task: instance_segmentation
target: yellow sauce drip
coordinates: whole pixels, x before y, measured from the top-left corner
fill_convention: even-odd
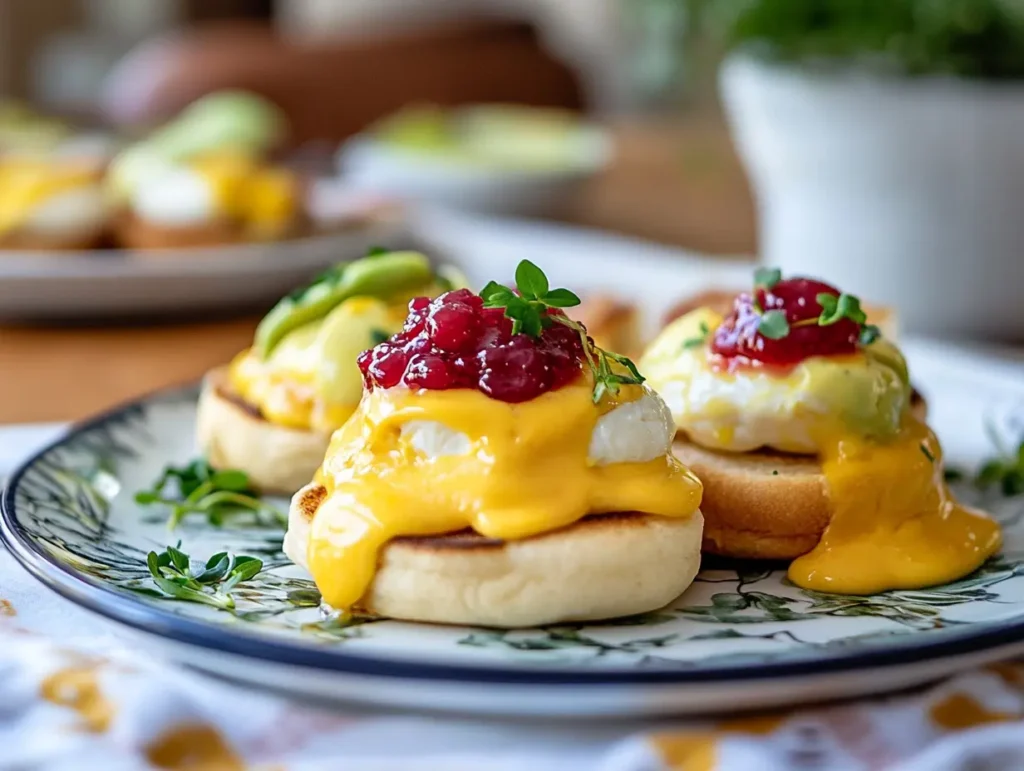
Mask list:
[[[970,573],[1001,547],[1000,526],[984,513],[959,504],[950,493],[943,477],[941,446],[932,431],[919,420],[908,418],[899,437],[886,445],[849,437],[823,443],[822,464],[832,508],[832,517],[817,547],[792,563],[787,576],[802,588],[844,594],[870,594],[893,589],[914,589],[946,583]]]
[[[58,671],[44,679],[40,686],[40,695],[44,700],[57,705],[70,708],[78,714],[82,722],[82,728],[93,733],[105,732],[109,727],[115,712],[113,705],[104,697],[98,685],[95,666],[77,666]]]
[[[1020,714],[991,710],[969,695],[962,693],[953,693],[932,706],[929,711],[929,715],[933,723],[946,730],[963,730],[986,724],[1011,721],[1019,718]]]
[[[86,164],[50,163],[42,160],[17,159],[4,159],[0,164],[0,234],[8,233],[20,227],[38,207],[57,195],[96,184],[99,180],[96,169]]]
[[[220,733],[210,726],[194,724],[188,724],[175,727],[160,736],[146,748],[146,757],[154,767],[171,771],[244,771],[246,765],[229,746]]]
[[[698,509],[703,489],[698,479],[671,456],[649,462],[591,466],[587,459],[592,432],[602,410],[617,406],[613,400],[599,408],[592,403],[592,385],[587,377],[522,404],[506,404],[469,389],[443,391],[375,390],[366,394],[352,418],[335,434],[318,477],[329,492],[313,520],[308,548],[309,569],[326,602],[337,608],[350,608],[363,596],[374,578],[380,549],[395,537],[447,534],[469,528],[486,537],[508,540],[522,539],[570,525],[591,513],[635,511],[670,517],[688,517]],[[435,421],[469,438],[468,454],[429,457],[417,451],[400,433],[402,425],[412,420]],[[618,398],[632,401],[644,393],[639,387],[623,388]]]
[[[715,729],[703,732],[667,733],[654,735],[650,740],[667,767],[673,771],[712,771],[718,767],[717,743],[730,734],[745,734],[751,736],[764,736],[772,733],[785,722],[785,717],[770,715],[764,715],[727,720]]]

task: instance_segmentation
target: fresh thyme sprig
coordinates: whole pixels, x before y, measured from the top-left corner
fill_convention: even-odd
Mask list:
[[[220,552],[210,557],[200,569],[194,571],[191,557],[180,550],[181,544],[180,540],[176,546],[169,546],[162,552],[151,551],[147,556],[147,566],[154,582],[164,596],[179,600],[204,604],[223,610],[233,610],[236,605],[231,593],[239,584],[256,576],[263,568],[262,560],[248,556],[236,556],[229,552]]]
[[[141,505],[162,505],[169,508],[168,528],[174,530],[189,514],[200,514],[205,516],[209,524],[221,528],[229,518],[244,514],[251,515],[258,526],[282,526],[287,524],[287,519],[281,512],[261,499],[251,484],[247,474],[238,470],[214,470],[205,459],[197,459],[183,467],[167,466],[151,489],[136,492],[134,500]]]
[[[480,293],[486,308],[504,308],[504,315],[512,321],[512,334],[522,333],[538,338],[545,329],[557,323],[574,330],[580,337],[585,358],[594,378],[593,402],[597,403],[607,394],[617,394],[621,385],[642,384],[644,380],[633,362],[626,357],[600,348],[592,343],[584,326],[560,313],[552,314],[550,310],[578,306],[581,302],[580,298],[568,289],[561,288],[551,289],[547,277],[537,265],[525,259],[518,264],[515,275],[518,294],[508,287],[493,281],[489,282]]]
[[[788,336],[793,328],[809,326],[829,326],[843,320],[848,319],[861,327],[859,342],[862,346],[870,345],[881,336],[881,330],[875,325],[867,324],[867,317],[861,306],[859,298],[845,292],[837,296],[829,293],[820,293],[815,296],[822,310],[818,317],[798,321],[790,324],[783,310],[774,309],[766,311],[761,308],[755,293],[754,308],[761,316],[757,331],[766,339],[779,340]],[[772,268],[758,268],[753,276],[755,289],[771,290],[781,279],[781,270]]]

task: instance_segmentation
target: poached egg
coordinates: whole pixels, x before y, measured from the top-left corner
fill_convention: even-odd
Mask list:
[[[736,455],[779,451],[819,461],[832,517],[817,546],[791,563],[788,578],[803,588],[847,594],[868,594],[888,590],[933,586],[964,577],[1001,547],[1000,526],[983,513],[962,505],[951,494],[944,479],[940,444],[929,427],[910,412],[911,389],[905,360],[894,343],[883,338],[859,345],[854,353],[808,356],[792,366],[779,367],[740,361],[736,367],[713,350],[716,332],[725,319],[714,311],[702,307],[668,325],[639,362],[651,386],[665,397],[680,435],[703,448]]]
[[[674,430],[666,407],[658,396],[642,386],[629,386],[595,406],[592,381],[583,375],[576,382],[522,403],[502,403],[472,388],[435,391],[398,387],[367,390],[353,416],[335,434],[317,479],[328,491],[311,525],[304,557],[327,605],[344,609],[356,603],[372,582],[381,548],[397,536],[421,536],[454,532],[468,528],[488,538],[514,541],[569,526],[590,514],[630,510],[669,517],[689,517],[699,509],[702,486],[695,476],[670,455],[669,448]]]

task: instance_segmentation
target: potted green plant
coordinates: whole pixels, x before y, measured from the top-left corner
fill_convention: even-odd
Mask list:
[[[790,273],[818,274],[865,297],[897,307],[911,332],[1024,338],[1024,304],[1018,299],[1024,273],[1024,8],[1019,0],[745,0],[729,4],[730,16],[717,18],[727,32],[730,52],[719,75],[722,92],[740,154],[745,161],[758,200],[762,258]],[[706,9],[721,14],[724,4],[712,4]]]

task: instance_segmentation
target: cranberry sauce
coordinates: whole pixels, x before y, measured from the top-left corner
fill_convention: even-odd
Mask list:
[[[770,289],[757,288],[751,293],[742,293],[735,298],[732,311],[715,332],[711,347],[712,352],[726,359],[730,364],[741,363],[745,360],[778,367],[792,366],[809,357],[851,354],[856,351],[861,325],[847,318],[826,326],[820,326],[815,322],[823,310],[817,299],[818,294],[840,295],[839,290],[823,282],[801,277],[780,281]],[[783,311],[790,328],[788,333],[780,339],[769,339],[758,331],[763,313],[774,310]]]
[[[461,289],[446,293],[431,301],[423,297],[412,299],[403,331],[360,355],[358,362],[367,388],[402,386],[435,390],[475,387],[490,397],[510,403],[523,402],[567,384],[580,374],[583,358],[582,340],[577,332],[558,323],[545,328],[539,338],[512,333],[512,322],[501,308],[484,308],[482,299],[468,290]]]

